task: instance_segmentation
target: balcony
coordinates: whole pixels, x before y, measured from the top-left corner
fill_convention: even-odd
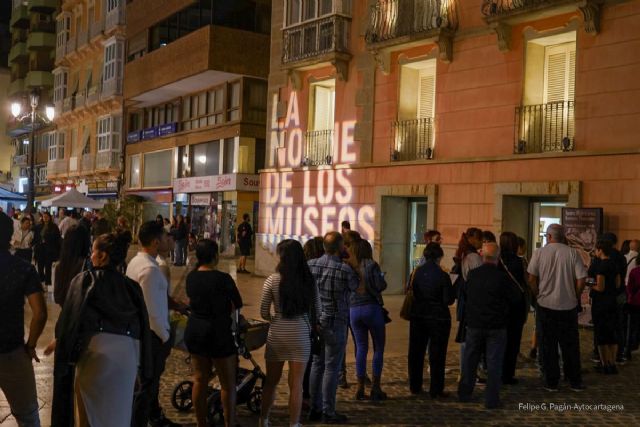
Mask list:
[[[85,31],[81,31],[77,33],[77,47],[80,48],[84,46],[88,43],[89,39],[89,32],[90,31],[86,30]]]
[[[68,163],[66,159],[60,159],[56,160],[49,160],[47,164],[47,176],[50,177],[62,174],[66,174],[68,167]]]
[[[515,108],[515,130],[514,153],[518,154],[571,151],[574,149],[575,119],[575,101],[561,101],[544,104],[521,106]]]
[[[433,117],[399,121],[392,122],[392,126],[394,138],[394,144],[392,147],[390,157],[391,161],[401,161],[428,160],[433,158],[434,138],[434,134]]]
[[[75,35],[73,37],[69,37],[65,45],[65,54],[68,55],[73,52],[77,49],[77,39]]]
[[[8,94],[10,97],[20,93],[24,91],[25,89],[24,83],[24,79],[16,79],[10,83],[8,90]]]
[[[30,24],[30,19],[28,11],[26,6],[22,5],[15,7],[12,10],[10,24],[12,28],[28,28]]]
[[[125,25],[125,6],[122,0],[119,5],[114,9],[106,13],[105,26],[104,31],[106,33],[120,26]]]
[[[86,101],[86,105],[92,105],[99,101],[100,97],[100,93],[99,88],[97,85],[90,87],[87,93]]]
[[[418,45],[430,40],[438,43],[441,59],[451,61],[452,42],[453,34],[457,29],[458,23],[456,7],[458,3],[454,0],[449,1],[433,0],[377,0],[376,4],[371,7],[365,39],[369,49],[375,51],[400,45]]]
[[[107,99],[114,96],[122,96],[122,89],[123,83],[121,78],[114,78],[107,81],[103,81],[102,90],[100,94],[100,99]]]
[[[29,0],[28,5],[29,12],[51,13],[55,12],[58,6],[59,1],[55,0]]]
[[[27,50],[35,50],[50,49],[56,47],[56,35],[52,33],[40,32],[30,32],[28,36],[27,43]]]
[[[120,170],[121,157],[121,153],[118,151],[105,151],[101,152],[98,152],[96,156],[96,170]]]
[[[23,42],[19,42],[21,43],[14,44],[9,53],[8,59],[9,63],[18,62],[19,59],[23,61],[28,60],[29,55],[27,51],[27,45]]]
[[[347,64],[351,57],[349,50],[349,43],[351,18],[340,15],[334,15],[327,17],[294,25],[283,30],[283,46],[282,63],[285,68],[299,68],[316,64],[341,62],[345,69],[338,69],[338,73],[346,73]]]
[[[305,134],[305,150],[302,162],[302,166],[332,165],[333,161],[333,140],[334,130],[320,130],[316,131],[310,131]]]
[[[75,98],[75,109],[79,109],[84,107],[85,105],[86,96],[86,92],[85,90],[81,90],[76,93]]]
[[[27,73],[25,80],[25,86],[30,88],[33,87],[40,87],[49,88],[53,87],[53,73],[46,71],[31,71]]]
[[[101,19],[98,21],[96,21],[91,24],[90,33],[90,38],[93,39],[101,35],[104,29],[104,21],[105,20]]]
[[[65,113],[73,110],[75,106],[74,103],[74,96],[66,98],[63,101],[62,111]]]
[[[69,173],[72,174],[76,174],[79,170],[79,158],[76,156],[74,156],[69,158]]]
[[[583,16],[585,32],[596,35],[600,29],[602,1],[598,0],[482,0],[481,11],[485,17],[485,21],[493,28],[497,35],[500,50],[505,51],[510,50],[511,38],[511,26],[525,22],[529,22],[550,17],[573,12],[579,10]]]
[[[85,174],[89,174],[93,172],[95,168],[95,155],[91,153],[87,153],[82,155],[81,162],[81,171]]]
[[[23,155],[18,155],[14,156],[13,161],[13,165],[17,167],[28,167],[28,155],[26,154],[21,154]]]

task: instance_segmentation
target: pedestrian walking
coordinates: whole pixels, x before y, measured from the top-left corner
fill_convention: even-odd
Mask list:
[[[277,250],[279,260],[275,273],[269,276],[263,286],[261,302],[261,317],[271,323],[266,346],[265,357],[267,365],[267,374],[263,392],[260,427],[269,427],[268,419],[275,396],[276,388],[280,380],[285,362],[288,362],[289,374],[289,426],[301,427],[300,420],[303,396],[303,384],[305,369],[311,353],[311,344],[310,337],[312,330],[317,328],[317,324],[320,317],[320,305],[317,288],[306,261],[303,249],[297,240],[288,239],[278,243]]]
[[[488,242],[482,245],[483,265],[471,271],[468,277],[468,283],[465,289],[466,303],[465,307],[466,333],[466,344],[462,367],[462,373],[458,388],[458,396],[461,403],[470,401],[476,382],[476,373],[482,352],[486,355],[487,370],[488,374],[485,392],[485,408],[494,409],[501,405],[499,396],[507,335],[507,322],[510,308],[521,298],[520,291],[505,272],[498,270],[498,264],[500,259],[499,248],[495,242]]]
[[[237,240],[240,250],[240,257],[237,272],[249,274],[250,272],[246,270],[246,264],[247,258],[250,254],[252,241],[253,230],[249,222],[249,214],[245,213],[243,216],[243,222],[238,226],[237,231]]]
[[[338,376],[346,345],[349,294],[359,286],[359,277],[352,267],[357,265],[351,260],[349,265],[341,260],[340,255],[343,251],[344,245],[342,235],[337,232],[329,232],[324,237],[323,245],[326,253],[321,257],[307,262],[318,287],[320,298],[322,314],[320,318],[321,332],[323,340],[323,347],[319,355],[314,355],[310,381],[312,402],[309,417],[311,421],[321,420],[326,423],[338,424],[347,422],[347,416],[336,412],[336,396]]]
[[[194,366],[194,374],[193,399],[198,427],[207,427],[207,393],[212,367],[214,367],[221,384],[221,397],[226,427],[236,427],[236,414],[235,410],[236,398],[237,349],[232,332],[232,312],[241,308],[243,303],[235,283],[229,274],[217,270],[218,256],[218,244],[210,239],[204,239],[197,243],[196,254],[198,261],[196,269],[188,274],[186,281],[186,291],[190,301],[191,310],[185,332],[185,342]]]
[[[427,348],[429,348],[429,363],[431,379],[429,393],[432,398],[441,398],[449,396],[444,390],[445,380],[445,369],[447,350],[451,326],[451,318],[449,307],[455,300],[455,293],[449,275],[442,270],[440,263],[444,253],[440,245],[431,241],[422,252],[426,262],[412,273],[410,285],[413,291],[414,300],[411,308],[408,357],[408,366],[410,390],[412,394],[422,394],[424,361]]]
[[[138,284],[117,271],[117,267],[126,255],[126,243],[117,235],[112,233],[99,235],[93,243],[91,258],[92,268],[76,276],[71,283],[56,329],[53,402],[52,407],[52,427],[65,427],[76,424],[97,427],[113,427],[130,426],[132,422],[132,404],[134,397],[134,388],[139,369],[143,380],[149,378],[152,372],[151,333],[142,290]]]
[[[146,427],[148,422],[153,427],[172,427],[180,425],[165,417],[159,402],[160,379],[165,369],[166,362],[171,350],[169,316],[169,299],[168,295],[169,285],[161,271],[156,260],[163,236],[163,226],[153,221],[148,221],[141,226],[138,235],[140,250],[128,265],[126,275],[131,279],[139,283],[142,290],[149,317],[149,322],[151,330],[151,352],[152,356],[151,367],[151,376],[141,381],[140,389],[134,400],[133,426]]]
[[[175,241],[175,259],[174,266],[184,266],[186,261],[185,256],[188,234],[186,225],[184,219],[183,215],[177,215],[176,220],[176,226],[173,232],[173,236]]]
[[[63,240],[61,252],[60,261],[54,266],[53,275],[55,279],[54,296],[54,301],[61,307],[63,307],[69,288],[73,279],[81,272],[90,268],[90,262],[89,258],[91,248],[89,231],[84,227],[80,225],[75,225],[70,227],[67,233],[67,237]]]
[[[37,260],[38,271],[41,279],[47,287],[52,285],[52,264],[59,259],[61,244],[61,236],[57,225],[53,223],[51,215],[47,212],[42,212],[42,219],[43,222],[40,234],[40,243],[41,247],[37,250],[39,256]]]
[[[39,361],[36,351],[38,340],[45,326],[47,318],[47,310],[41,283],[34,267],[19,257],[10,254],[9,245],[14,232],[13,221],[5,213],[0,213],[0,296],[0,368],[0,387],[19,426],[40,427],[38,398],[32,360]],[[32,314],[26,342],[24,338],[25,330],[25,321],[24,310],[26,298]]]
[[[386,333],[384,303],[381,293],[388,287],[378,263],[373,260],[372,248],[368,241],[361,239],[352,243],[349,249],[349,257],[354,258],[360,280],[358,288],[350,294],[350,320],[356,351],[356,371],[358,386],[355,397],[358,401],[365,399],[365,380],[367,372],[366,366],[368,353],[369,335],[371,335],[373,346],[372,374],[373,380],[370,395],[370,399],[375,401],[384,400],[388,397],[381,389],[381,374],[382,374]]]
[[[546,230],[547,244],[534,252],[528,267],[529,284],[537,301],[537,324],[541,347],[544,376],[544,388],[549,391],[557,391],[560,377],[558,346],[561,349],[565,376],[569,379],[572,391],[580,391],[584,389],[581,372],[577,306],[584,287],[587,271],[577,251],[566,245],[564,228],[558,224],[550,224]]]
[[[11,240],[11,244],[15,251],[15,255],[29,263],[32,263],[33,252],[32,247],[34,238],[34,234],[32,230],[32,222],[29,216],[23,216],[20,222],[20,229],[16,232],[14,232]]]
[[[91,231],[92,239],[94,240],[102,234],[106,234],[111,232],[111,226],[108,221],[104,216],[103,211],[96,211],[95,215],[95,219],[92,225]]]

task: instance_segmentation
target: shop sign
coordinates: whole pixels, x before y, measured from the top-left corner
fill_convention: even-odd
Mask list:
[[[71,189],[76,187],[76,185],[74,184],[61,184],[59,185],[54,185],[52,188],[52,192],[58,194],[64,193],[70,190]]]
[[[143,130],[142,131],[142,138],[140,138],[144,140],[148,139],[152,139],[158,136],[158,128],[156,127],[150,127],[152,128],[147,128]]]
[[[193,194],[191,195],[190,204],[196,206],[209,206],[211,203],[211,195],[210,193],[206,193],[204,194]]]
[[[237,190],[242,191],[259,191],[259,175],[247,174],[227,174],[225,175],[220,175],[200,177],[181,178],[175,179],[173,187],[174,193],[195,193],[216,192],[233,191]]]
[[[127,143],[135,143],[141,140],[141,131],[135,131],[133,132],[129,132],[127,135]]]
[[[565,229],[566,236],[569,246],[576,248],[587,261],[590,259],[590,255],[594,255],[596,242],[603,229],[603,208],[562,208],[562,224]]]
[[[175,133],[177,130],[177,123],[173,122],[175,123],[170,123],[158,126],[158,134],[159,136],[163,136]]]

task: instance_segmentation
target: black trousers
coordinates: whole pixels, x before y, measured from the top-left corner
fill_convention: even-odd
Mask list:
[[[159,402],[160,379],[165,369],[166,362],[171,350],[171,339],[164,344],[158,336],[152,333],[152,343],[151,347],[152,361],[152,378],[141,382],[139,388],[134,395],[133,410],[133,416],[132,427],[147,427],[149,420],[153,420],[159,418],[162,412]]]
[[[553,310],[538,306],[537,313],[539,322],[543,356],[544,374],[547,386],[558,387],[560,376],[558,345],[562,352],[564,374],[569,380],[572,386],[582,385],[578,323],[577,310]]]
[[[507,382],[515,377],[516,366],[517,364],[517,359],[520,349],[524,324],[521,319],[509,318],[507,329],[507,337],[504,356],[502,374],[503,382]]]
[[[44,281],[46,285],[51,285],[52,281],[52,270],[53,258],[45,253],[41,255],[37,258],[37,268],[39,276],[41,281]]]
[[[412,392],[416,393],[422,391],[423,379],[424,362],[426,351],[428,345],[429,351],[429,358],[430,374],[431,378],[429,390],[430,394],[434,396],[440,393],[444,390],[444,384],[446,357],[449,337],[451,328],[451,323],[450,319],[435,320],[419,319],[412,319],[410,322],[410,330],[408,360],[408,369],[410,388]]]

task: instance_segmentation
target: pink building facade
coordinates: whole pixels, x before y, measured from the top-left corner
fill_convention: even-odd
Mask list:
[[[442,231],[448,264],[461,233],[472,225],[495,232],[514,231],[528,241],[529,254],[544,243],[543,228],[561,219],[561,207],[603,207],[605,228],[625,239],[638,237],[640,231],[635,219],[640,213],[639,140],[635,127],[640,120],[640,1],[576,1],[570,0],[519,2],[511,0],[283,0],[273,3],[266,170],[261,171],[260,213],[256,243],[256,272],[268,275],[276,265],[275,245],[284,238],[306,239],[339,228],[341,220],[349,220],[353,228],[373,243],[375,255],[387,273],[392,291],[399,291],[422,248],[422,232],[434,228]]]

